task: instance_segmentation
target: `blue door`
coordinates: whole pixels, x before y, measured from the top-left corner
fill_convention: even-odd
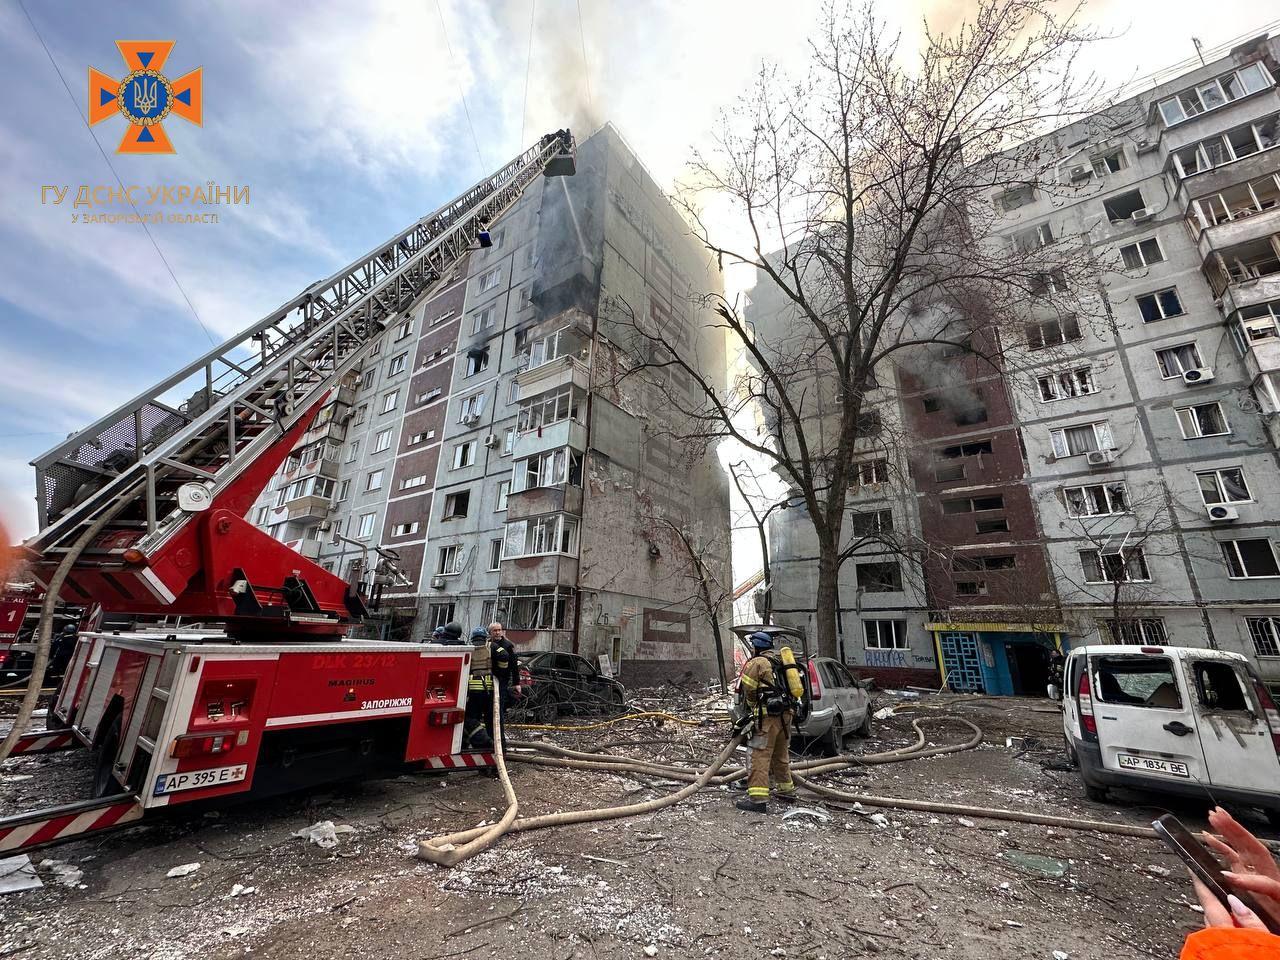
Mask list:
[[[979,659],[977,635],[970,633],[942,633],[940,639],[946,685],[953,690],[963,692],[985,692]]]

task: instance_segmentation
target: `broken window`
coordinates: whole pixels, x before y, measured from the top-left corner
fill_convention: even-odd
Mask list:
[[[1144,646],[1142,645],[1160,646],[1169,642],[1163,619],[1156,617],[1110,619],[1099,622],[1099,631],[1104,643]]]
[[[1207,709],[1221,711],[1251,711],[1252,706],[1234,666],[1229,662],[1210,660],[1192,661],[1192,672],[1200,701]]]
[[[1017,232],[1012,236],[1012,243],[1015,250],[1020,253],[1032,252],[1052,244],[1055,239],[1050,225],[1046,222]]]
[[[1071,313],[1051,320],[1030,323],[1025,326],[1025,332],[1028,350],[1038,350],[1081,339],[1081,333],[1076,316]]]
[[[1038,377],[1037,381],[1041,400],[1046,402],[1096,393],[1089,366]]]
[[[854,463],[851,468],[851,486],[885,483],[889,481],[889,466],[886,458],[878,458]]]
[[[1086,583],[1147,582],[1151,579],[1144,552],[1141,547],[1120,548],[1113,550],[1105,548],[1078,551]]]
[[[1237,70],[1203,83],[1160,102],[1158,107],[1166,126],[1172,126],[1272,85],[1272,79],[1259,60]]]
[[[1174,379],[1179,377],[1187,371],[1201,367],[1202,363],[1195,343],[1188,343],[1162,349],[1156,351],[1157,362],[1163,379]]]
[[[1033,274],[1030,281],[1030,293],[1033,298],[1042,299],[1054,294],[1063,294],[1068,291],[1064,268],[1055,268],[1049,271]]]
[[[1095,174],[1100,177],[1119,172],[1127,167],[1127,161],[1123,148],[1118,148],[1107,153],[1092,158],[1091,165]]]
[[[975,521],[976,534],[980,535],[1004,532],[1009,530],[1008,522],[1006,518],[981,519]]]
[[[1218,402],[1174,408],[1181,432],[1184,439],[1191,439],[1230,434],[1230,428]]]
[[[1120,252],[1124,266],[1128,269],[1136,269],[1163,261],[1165,257],[1158,241],[1154,236],[1138,242],[1121,247]]]
[[[1064,502],[1069,516],[1076,517],[1097,516],[1128,512],[1126,485],[1122,482],[1106,484],[1094,484],[1064,488],[1063,492]]]
[[[1231,579],[1267,578],[1280,576],[1280,567],[1271,540],[1264,538],[1251,539],[1229,540],[1219,544]]]
[[[987,455],[993,454],[992,443],[990,439],[969,442],[943,448],[937,452],[937,456],[949,459]]]
[[[906,634],[906,623],[902,620],[876,619],[863,620],[865,647],[869,649],[905,649],[909,647]]]
[[[1203,502],[1207,505],[1240,502],[1247,502],[1252,499],[1241,468],[1231,467],[1196,473]]]
[[[1181,315],[1184,311],[1175,287],[1159,291],[1139,296],[1136,299],[1143,321],[1147,323],[1155,322],[1169,317]]]
[[[935,481],[940,483],[957,481],[965,478],[965,466],[962,464],[948,464],[935,466],[934,473]]]
[[[1087,424],[1051,430],[1051,440],[1055,457],[1067,457],[1083,455],[1096,450],[1110,449],[1113,445],[1109,424],[1105,422]]]
[[[997,206],[1002,212],[1007,213],[1033,202],[1035,198],[1034,187],[1030,184],[1022,184],[1006,190],[997,197]]]
[[[1136,213],[1146,213],[1146,205],[1140,190],[1136,189],[1112,197],[1104,202],[1104,211],[1112,223],[1118,223],[1133,220]]]
[[[452,519],[463,518],[468,516],[470,493],[464,490],[446,495],[443,510],[442,519]]]
[[[894,528],[892,510],[877,510],[879,511],[855,512],[850,515],[849,527],[854,538],[873,537],[886,533],[892,532]]]
[[[954,423],[958,426],[974,425],[987,422],[988,418],[988,410],[980,404],[972,404],[956,412],[953,417]]]
[[[1095,695],[1101,702],[1141,707],[1181,709],[1183,701],[1169,657],[1145,656],[1099,657],[1094,660],[1097,682]]]
[[[902,590],[902,582],[899,564],[895,560],[885,562],[869,562],[856,564],[856,579],[858,587],[862,588],[869,592],[896,592]]]

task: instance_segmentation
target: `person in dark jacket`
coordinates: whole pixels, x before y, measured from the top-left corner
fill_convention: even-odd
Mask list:
[[[489,626],[487,632],[489,640],[491,673],[497,686],[500,706],[503,747],[505,752],[507,745],[507,710],[512,700],[519,700],[523,695],[517,652],[514,646],[506,636],[504,624],[495,620]]]

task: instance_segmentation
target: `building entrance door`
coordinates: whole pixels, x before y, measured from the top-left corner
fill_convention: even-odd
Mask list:
[[[939,638],[942,653],[945,682],[950,689],[962,692],[986,692],[979,663],[978,643],[976,635],[971,633],[942,633]]]

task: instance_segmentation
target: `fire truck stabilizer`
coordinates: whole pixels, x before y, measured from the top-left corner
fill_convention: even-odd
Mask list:
[[[365,614],[365,599],[349,584],[244,521],[248,509],[331,394],[362,362],[397,316],[451,275],[478,237],[538,177],[574,174],[573,137],[566,129],[547,136],[490,177],[175,375],[35,460],[41,531],[23,546],[43,589],[57,566],[70,565],[60,599],[141,619],[180,616],[199,628],[143,627],[127,632],[83,631],[49,713],[49,729],[21,735],[14,752],[23,755],[85,747],[95,757],[94,799],[0,819],[0,852],[23,851],[135,822],[149,811],[267,796],[332,781],[409,769],[464,769],[493,765],[492,755],[461,750],[470,654],[468,647],[346,639],[347,627]],[[105,515],[103,532],[77,555],[73,545]]]

